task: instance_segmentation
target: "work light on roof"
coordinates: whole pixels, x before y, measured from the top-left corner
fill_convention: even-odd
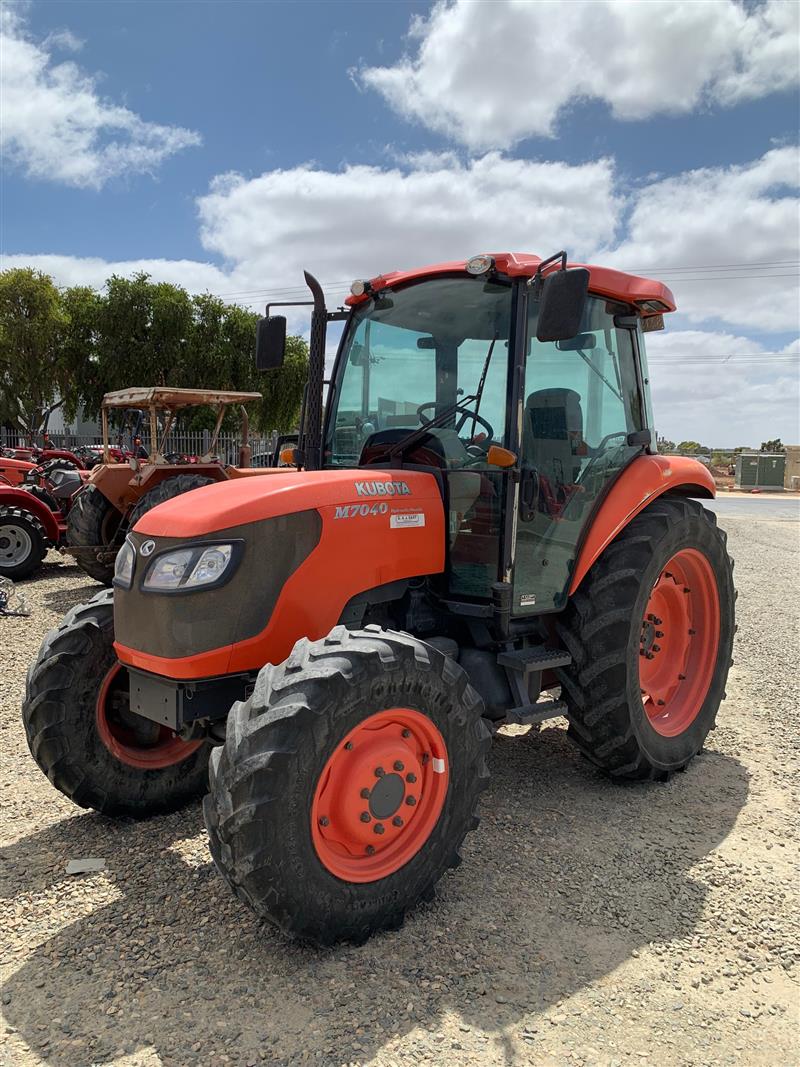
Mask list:
[[[491,270],[494,265],[494,261],[492,256],[485,254],[480,254],[469,259],[466,264],[466,271],[473,275],[479,275],[484,274]]]
[[[358,297],[363,295],[369,292],[371,288],[368,281],[360,279],[356,279],[351,285],[350,290],[352,295]]]

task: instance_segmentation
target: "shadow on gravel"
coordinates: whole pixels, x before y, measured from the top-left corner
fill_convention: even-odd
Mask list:
[[[85,585],[49,591],[42,597],[42,603],[44,607],[56,613],[59,617],[67,613],[70,609],[78,604],[86,602],[102,590],[103,586],[87,578]],[[69,568],[70,574],[74,569],[77,574],[79,568]]]
[[[550,728],[537,735],[497,739],[492,756],[493,783],[485,798],[481,828],[470,838],[461,870],[445,879],[437,903],[418,909],[399,932],[378,936],[362,947],[343,946],[324,952],[290,943],[260,922],[230,894],[208,861],[198,807],[144,824],[120,824],[87,813],[71,817],[4,850],[0,869],[8,896],[30,898],[31,934],[43,940],[4,986],[6,1019],[48,1064],[86,1065],[153,1046],[165,1064],[210,1064],[221,1054],[235,1064],[313,1060],[326,1064],[368,1060],[398,1035],[422,1026],[422,1033],[405,1037],[403,1057],[432,1052],[425,1029],[448,1032],[434,1041],[442,1063],[458,1055],[460,1027],[468,1027],[487,1053],[510,1062],[531,1057],[514,1032],[522,1021],[535,1024],[537,1013],[607,975],[647,942],[666,942],[690,936],[701,915],[707,891],[690,871],[727,837],[748,795],[747,774],[737,760],[710,751],[667,785],[615,787],[578,758],[560,728]],[[64,862],[72,856],[105,856],[109,873],[78,883],[63,876]],[[101,887],[116,898],[91,910],[85,898]],[[45,929],[66,911],[73,922],[48,939]],[[609,1007],[609,1033],[616,1026]]]

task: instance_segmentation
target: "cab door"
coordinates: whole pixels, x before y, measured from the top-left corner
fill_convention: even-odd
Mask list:
[[[641,450],[645,416],[638,384],[633,330],[614,327],[614,309],[603,300],[590,296],[580,334],[568,341],[544,343],[535,340],[538,302],[529,302],[522,420],[520,489],[516,525],[513,583],[513,614],[520,616],[560,610],[566,602],[569,582],[580,542],[598,500],[612,480]]]

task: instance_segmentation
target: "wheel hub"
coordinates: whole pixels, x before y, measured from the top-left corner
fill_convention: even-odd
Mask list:
[[[8,565],[13,565],[24,561],[30,554],[32,547],[32,542],[28,533],[24,528],[14,525],[5,525],[0,535],[0,557]]]
[[[370,716],[346,736],[329,759],[318,782],[312,808],[312,835],[318,856],[326,868],[344,881],[373,882],[394,872],[412,859],[428,838],[442,810],[448,783],[446,747],[440,732],[426,715],[412,709],[391,709]]]
[[[405,795],[405,783],[398,773],[381,776],[369,794],[369,814],[376,819],[385,819],[393,815],[401,805]]]
[[[671,558],[653,586],[642,623],[639,642],[639,672],[642,700],[651,726],[664,736],[675,736],[687,729],[699,712],[708,691],[713,675],[719,639],[720,611],[715,575],[707,558],[696,549],[683,549]]]

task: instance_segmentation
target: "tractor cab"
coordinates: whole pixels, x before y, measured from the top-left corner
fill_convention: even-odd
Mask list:
[[[354,283],[346,325],[334,367],[319,449],[311,426],[306,428],[304,463],[328,469],[359,468],[426,469],[435,472],[447,507],[447,557],[441,591],[454,601],[490,600],[495,582],[512,583],[512,615],[527,616],[564,607],[583,534],[595,506],[631,460],[649,449],[652,438],[643,331],[662,324],[661,313],[675,308],[672,295],[664,285],[603,268],[567,267],[564,252],[547,260],[514,254],[477,256],[465,264],[446,264]]]

